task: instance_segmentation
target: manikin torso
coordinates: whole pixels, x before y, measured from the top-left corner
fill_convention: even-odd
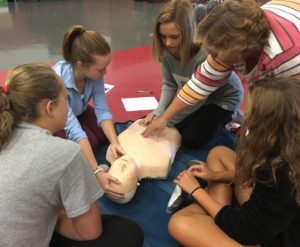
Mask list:
[[[166,178],[169,172],[177,151],[179,149],[181,141],[181,137],[176,128],[166,128],[159,137],[152,137],[144,138],[140,133],[146,128],[139,125],[137,120],[127,129],[118,136],[119,141],[126,153],[127,154],[117,159],[114,159],[109,147],[105,158],[111,163],[111,167],[109,173],[117,178],[121,181],[121,185],[114,184],[115,190],[121,193],[125,193],[125,199],[116,202],[125,203],[132,199],[133,197],[139,180],[146,178],[154,178],[161,179]]]

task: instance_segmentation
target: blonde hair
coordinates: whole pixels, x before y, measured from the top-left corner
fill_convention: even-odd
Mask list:
[[[111,49],[109,45],[102,35],[97,32],[93,31],[87,31],[82,27],[84,26],[76,25],[71,27],[65,32],[63,40],[62,48],[63,58],[68,62],[74,64],[78,61],[82,61],[87,67],[95,62],[94,56],[97,55],[105,56],[111,53]]]
[[[254,0],[227,0],[217,6],[198,24],[196,34],[198,39],[206,43],[207,49],[223,51],[223,57],[229,58],[232,57],[243,57],[250,55],[249,52],[261,52],[268,39],[270,32],[270,28],[263,11]]]
[[[236,170],[236,180],[238,184],[242,184],[251,185],[256,181],[256,170],[267,162],[271,165],[272,172],[271,181],[264,182],[276,182],[276,168],[286,163],[289,168],[289,176],[298,205],[300,205],[300,130],[300,80],[293,78],[273,78],[258,81],[252,84],[249,88],[248,96],[250,97],[249,109],[247,115],[240,137],[240,144],[238,148]],[[245,134],[248,130],[248,135]]]
[[[160,62],[162,57],[166,51],[161,39],[160,34],[160,24],[175,23],[181,32],[182,38],[180,46],[180,50],[181,64],[184,65],[186,64],[199,48],[193,43],[194,31],[194,20],[193,15],[192,6],[189,0],[170,0],[163,5],[160,10],[158,17],[156,18],[155,27],[153,35],[152,50],[153,56],[156,60]]]
[[[54,100],[58,98],[60,93],[63,88],[63,85],[60,79],[50,67],[44,64],[35,63],[25,64],[18,66],[11,70],[5,80],[5,84],[9,89],[8,93],[4,92],[0,86],[0,151],[8,144],[14,127],[17,124],[22,121],[28,122],[29,121],[37,118],[39,113],[37,108],[40,102],[45,99]]]

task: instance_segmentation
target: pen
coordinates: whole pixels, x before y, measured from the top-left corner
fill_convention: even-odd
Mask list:
[[[135,92],[140,93],[154,94],[153,93],[152,91],[142,90],[138,90]]]

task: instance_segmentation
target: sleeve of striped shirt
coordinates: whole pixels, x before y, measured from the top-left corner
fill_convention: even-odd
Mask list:
[[[199,102],[204,97],[208,96],[217,89],[221,86],[225,84],[230,76],[233,69],[226,66],[215,59],[210,55],[208,55],[207,59],[200,65],[198,67],[190,80],[186,84],[179,92],[176,96],[182,101],[189,105],[193,105]]]

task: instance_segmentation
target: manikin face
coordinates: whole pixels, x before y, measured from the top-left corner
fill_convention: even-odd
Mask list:
[[[83,66],[82,71],[83,75],[87,78],[94,80],[98,80],[102,78],[107,72],[107,68],[111,61],[111,54],[109,54],[104,56],[98,55],[94,56],[95,62],[87,67]]]
[[[137,165],[133,159],[129,156],[128,155],[124,155],[113,162],[108,173],[109,173],[116,178],[122,183],[118,184],[112,183],[112,189],[120,193],[124,193],[125,195],[124,199],[119,200],[115,200],[116,202],[121,203],[125,203],[132,199],[135,193],[138,183],[138,174]]]
[[[174,22],[169,22],[171,23],[160,24],[159,29],[159,33],[162,43],[167,51],[173,55],[174,57],[178,57],[180,52],[180,48],[182,37],[181,31],[180,31],[178,27]]]

